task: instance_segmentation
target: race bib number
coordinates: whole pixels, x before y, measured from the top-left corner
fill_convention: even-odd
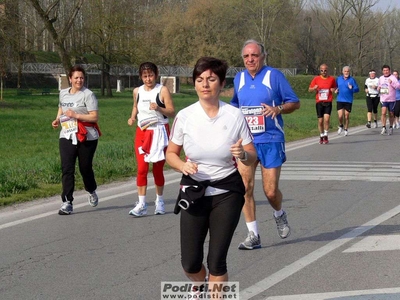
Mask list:
[[[322,89],[318,91],[318,97],[320,101],[324,101],[328,100],[329,90],[330,89]]]
[[[389,94],[389,87],[386,85],[382,85],[380,90],[380,94]]]
[[[261,106],[242,106],[241,108],[242,112],[244,115],[252,134],[257,133],[261,133],[265,132],[265,117],[262,115],[263,111],[263,107]]]
[[[77,119],[69,117],[65,115],[61,115],[60,118],[60,122],[64,136],[68,136],[72,133],[74,133],[78,132],[78,124]]]

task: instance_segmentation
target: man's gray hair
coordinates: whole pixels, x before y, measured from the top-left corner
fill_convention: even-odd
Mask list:
[[[245,41],[243,46],[242,48],[242,52],[243,54],[243,50],[247,45],[252,44],[256,44],[258,45],[260,49],[260,53],[265,56],[267,55],[266,50],[265,52],[265,48],[263,44],[253,39],[248,39],[250,40]]]
[[[350,71],[351,70],[350,66],[344,66],[342,69],[343,72],[346,68],[347,69]]]

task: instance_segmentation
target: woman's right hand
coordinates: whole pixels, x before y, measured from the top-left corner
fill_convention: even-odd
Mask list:
[[[56,119],[52,121],[52,126],[54,129],[58,128],[59,124],[59,120],[57,119]]]
[[[194,174],[198,172],[198,166],[197,164],[190,161],[186,161],[183,165],[181,169],[181,172],[185,175],[189,175]]]
[[[128,121],[128,125],[131,126],[135,123],[136,120],[133,118],[129,118]]]

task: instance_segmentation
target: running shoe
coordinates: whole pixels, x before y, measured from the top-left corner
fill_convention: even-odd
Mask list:
[[[343,131],[343,127],[341,126],[339,126],[338,129],[337,134],[340,135]]]
[[[287,238],[290,234],[291,232],[287,219],[287,215],[285,211],[283,211],[283,214],[279,217],[275,217],[275,214],[274,217],[277,227],[278,235],[283,239]]]
[[[70,215],[73,211],[73,206],[71,202],[67,201],[65,203],[64,201],[58,212],[59,215]]]
[[[323,144],[324,140],[324,139],[321,135],[319,142],[319,144]]]
[[[200,286],[195,285],[197,284],[197,281],[192,287],[191,291],[188,293],[188,297],[185,299],[208,299],[205,297],[207,297],[205,289],[206,288],[205,284],[201,284]]]
[[[244,242],[240,243],[238,247],[238,249],[243,250],[251,250],[261,248],[261,243],[260,236],[255,236],[254,232],[253,231],[249,231],[248,235]]]
[[[374,121],[374,125],[373,123],[372,128],[378,128],[378,126],[377,121]]]
[[[398,123],[395,124],[395,129],[399,129],[400,128],[400,124]]]
[[[129,215],[133,215],[139,217],[147,215],[147,205],[145,202],[143,205],[138,202],[136,202],[136,206],[131,210],[129,211]]]
[[[371,128],[371,122],[367,122],[366,126],[367,128]]]
[[[88,199],[88,203],[89,201],[90,206],[95,207],[97,206],[99,201],[98,196],[95,190],[94,192],[89,194]]]
[[[344,131],[344,136],[348,136],[348,130],[346,128]]]
[[[329,143],[328,136],[324,136],[323,139],[323,144],[328,144]]]
[[[387,128],[383,127],[382,126],[381,135],[384,135],[386,133],[386,129]]]
[[[154,214],[157,215],[163,215],[165,214],[164,201],[160,200],[156,200],[155,203],[155,209]]]
[[[393,129],[391,126],[388,131],[388,135],[392,135],[393,133]]]

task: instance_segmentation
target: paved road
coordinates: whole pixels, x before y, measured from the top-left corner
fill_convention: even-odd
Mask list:
[[[400,299],[400,242],[399,159],[400,131],[395,131],[394,136],[380,136],[379,129],[351,128],[347,138],[332,132],[329,145],[319,145],[317,138],[287,144],[288,161],[282,171],[281,189],[284,195],[284,207],[293,230],[289,239],[281,240],[277,235],[271,209],[262,194],[258,173],[256,190],[259,225],[263,248],[252,251],[241,251],[236,248],[247,234],[243,218],[234,236],[228,259],[228,267],[231,281],[240,281],[240,299],[297,300],[311,300],[334,299],[339,300]],[[0,210],[0,299],[160,299],[160,281],[186,281],[180,266],[179,239],[179,218],[172,213],[179,180],[178,173],[167,172],[166,200],[168,213],[163,216],[149,215],[141,219],[127,215],[137,197],[134,181],[101,186],[98,191],[101,199],[98,208],[90,208],[83,192],[77,192],[73,216],[58,216],[59,198],[55,197]],[[149,207],[150,214],[155,209],[153,205]],[[147,194],[154,195],[152,187]]]

